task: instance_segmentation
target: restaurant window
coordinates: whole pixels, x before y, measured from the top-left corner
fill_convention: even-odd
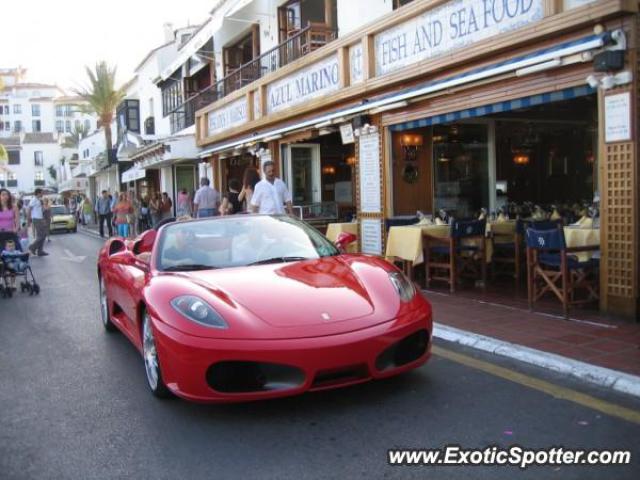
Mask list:
[[[41,113],[40,110],[40,105],[38,104],[32,104],[31,106],[32,112],[32,116],[34,116],[39,117]]]
[[[43,165],[43,152],[41,151],[35,151],[34,154],[34,165],[38,167],[42,167]]]
[[[224,70],[224,77],[244,64],[249,62],[260,55],[260,50],[259,29],[258,25],[253,25],[250,32],[238,41],[223,48]]]
[[[336,0],[326,0],[322,1],[314,0],[291,0],[283,6],[278,8],[279,42],[281,43],[298,34],[300,31],[308,26],[326,26],[328,29],[337,30],[337,4]]]
[[[32,130],[34,133],[41,132],[41,121],[39,120],[32,120]]]
[[[395,10],[407,4],[412,3],[413,0],[393,0],[393,9]]]
[[[162,104],[163,116],[166,116],[178,108],[183,102],[182,78],[174,79],[172,75],[171,79],[161,85],[162,95]]]
[[[451,216],[458,218],[468,218],[473,216],[482,208],[489,206],[488,159],[488,128],[486,124],[452,124],[450,125],[438,125],[433,128],[433,153],[435,176],[434,180],[435,194],[435,210],[445,209]]]

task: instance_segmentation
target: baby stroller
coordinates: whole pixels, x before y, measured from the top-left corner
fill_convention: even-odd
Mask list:
[[[10,232],[0,232],[0,296],[7,298],[13,297],[13,284],[12,280],[16,277],[23,277],[20,286],[21,292],[29,292],[29,295],[39,294],[40,288],[34,277],[29,261],[29,252],[23,252],[18,236],[14,233]],[[14,241],[16,253],[10,255],[5,252],[7,241]]]

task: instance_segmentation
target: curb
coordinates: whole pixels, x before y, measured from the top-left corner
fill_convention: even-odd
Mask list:
[[[433,336],[448,341],[520,361],[526,363],[549,369],[558,373],[565,374],[599,386],[610,388],[616,391],[631,395],[640,398],[640,377],[576,360],[559,355],[534,349],[520,345],[473,333],[434,322]]]

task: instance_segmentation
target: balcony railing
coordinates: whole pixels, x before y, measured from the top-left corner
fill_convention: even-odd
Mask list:
[[[188,127],[194,124],[196,111],[265,76],[321,47],[334,40],[337,36],[337,31],[331,29],[324,24],[310,23],[307,27],[292,35],[284,42],[231,72],[219,81],[194,95],[188,99],[179,107],[171,113],[171,125],[172,133]]]

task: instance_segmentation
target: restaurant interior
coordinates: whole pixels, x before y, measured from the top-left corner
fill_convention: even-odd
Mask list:
[[[497,290],[504,296],[526,299],[530,304],[550,298],[560,300],[566,313],[575,304],[584,302],[597,306],[599,238],[597,159],[597,99],[594,94],[577,98],[410,130],[394,131],[392,135],[393,216],[387,220],[387,258],[397,261],[418,281],[430,288],[447,289],[451,292],[482,292]],[[542,249],[527,234],[533,232],[552,232],[536,237],[538,243],[546,243]]]

